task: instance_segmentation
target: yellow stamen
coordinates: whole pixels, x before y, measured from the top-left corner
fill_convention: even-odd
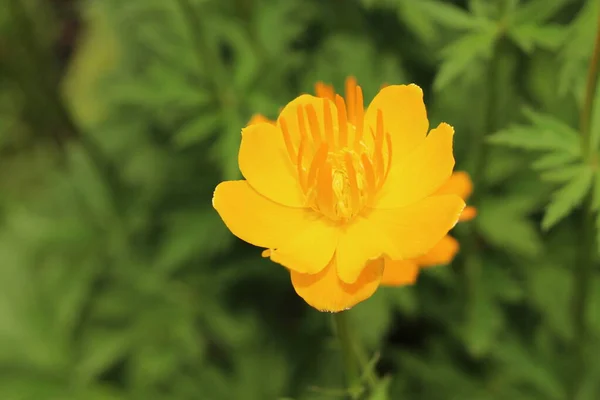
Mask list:
[[[355,98],[356,96],[356,80],[352,77],[347,77],[345,84],[345,91],[347,107],[347,114],[349,122],[356,126],[356,110],[355,112],[356,102]]]
[[[338,114],[339,143],[339,147],[342,148],[346,147],[348,143],[348,122],[346,110],[346,106],[344,100],[340,95],[336,95],[335,101],[336,103],[336,107]]]
[[[364,152],[361,157],[361,161],[365,174],[367,185],[367,192],[369,196],[375,195],[376,189],[376,179],[375,172],[371,163],[367,155]]]
[[[348,177],[349,183],[348,188],[350,192],[350,201],[351,199],[350,208],[355,209],[359,207],[360,200],[356,169],[355,169],[353,164],[353,160],[350,153],[345,153],[345,164],[346,170]]]
[[[322,98],[331,100],[332,102],[335,101],[334,96],[335,98],[335,93],[333,87],[324,83],[320,81],[315,84],[315,90],[316,96]]]
[[[355,104],[354,108],[355,112],[355,120],[354,124],[356,129],[355,130],[355,148],[359,149],[362,138],[364,122],[364,103],[362,90],[360,86],[356,86],[355,95]]]
[[[319,149],[315,155],[312,161],[309,171],[307,181],[307,185],[309,188],[315,186],[315,181],[318,171],[325,162],[327,158],[328,152],[328,146],[324,143]]]
[[[283,134],[283,137],[287,151],[291,161],[294,162],[296,158],[296,153],[295,155],[294,147],[292,142],[290,133],[286,122],[285,119],[281,118],[279,122],[280,124],[281,130]]]
[[[322,143],[322,138],[318,121],[315,109],[312,105],[306,105],[305,109],[308,119],[310,129],[312,137],[314,142],[317,147]]]
[[[335,148],[334,133],[331,108],[329,100],[324,100],[324,123],[325,137],[328,144],[332,149]]]

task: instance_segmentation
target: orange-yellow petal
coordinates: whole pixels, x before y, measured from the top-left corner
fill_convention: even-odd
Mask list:
[[[464,200],[467,200],[473,192],[473,184],[469,174],[463,171],[455,171],[450,177],[436,192],[436,195],[449,194],[455,194],[459,196]]]
[[[476,217],[477,213],[477,209],[476,208],[471,206],[467,206],[463,211],[459,219],[460,222],[465,222],[471,220]]]
[[[319,216],[310,209],[290,208],[274,202],[259,194],[245,181],[226,181],[219,184],[215,190],[213,197],[213,205],[226,225],[232,233],[241,239],[256,246],[268,248],[277,248],[298,232],[308,229]]]
[[[273,121],[261,114],[254,114],[251,118],[247,125],[249,126],[252,125],[262,123],[269,123],[274,125],[276,121]]]
[[[314,145],[312,139],[312,133],[310,129],[310,123],[306,112],[307,108],[312,108],[316,116],[316,120],[320,135],[323,139],[325,137],[324,126],[324,114],[325,102],[328,102],[328,108],[331,112],[331,120],[334,131],[337,131],[338,122],[337,119],[337,110],[334,104],[330,100],[321,98],[306,94],[303,94],[286,105],[282,110],[278,118],[277,123],[278,127],[282,128],[282,121],[284,121],[285,126],[290,135],[291,141],[296,151],[299,146],[303,131],[308,136],[308,140],[314,151],[318,146]],[[298,117],[298,111],[299,107],[304,111],[301,118]],[[301,124],[305,127],[302,130]]]
[[[436,128],[432,130],[416,149],[406,156],[401,163],[393,165],[385,182],[378,195],[373,207],[380,208],[395,208],[412,204],[432,194],[444,184],[451,175],[455,162],[452,151],[454,130],[450,125],[443,123]]]
[[[339,236],[339,228],[323,218],[314,221],[305,229],[297,232],[282,241],[280,246],[271,250],[270,256],[271,260],[297,272],[309,274],[315,274],[321,272],[332,259],[336,250]]]
[[[429,125],[421,88],[413,84],[408,85],[392,85],[382,88],[369,105],[365,115],[365,129],[368,133],[370,128],[376,133],[378,109],[382,111],[384,131],[390,133],[391,137],[393,155],[392,162],[399,163],[425,139]]]
[[[441,196],[431,196],[409,206],[392,209],[372,209],[367,216],[369,220],[380,232],[379,236],[385,254],[394,260],[402,260],[416,258],[428,252],[440,241],[457,222],[465,204],[461,198],[455,195],[443,195]]]
[[[381,281],[381,285],[390,286],[401,286],[414,284],[416,282],[420,268],[414,260],[401,260],[397,261],[385,258],[384,272]]]
[[[417,258],[414,260],[421,266],[432,266],[449,264],[452,261],[459,249],[459,244],[457,240],[447,234],[428,252],[424,255]]]
[[[311,306],[321,311],[338,312],[349,309],[360,302],[370,297],[378,288],[383,272],[383,258],[369,262],[365,267],[357,280],[352,284],[348,284],[340,280],[336,272],[337,268],[334,257],[331,262],[324,270],[317,274],[310,275],[297,273],[291,270],[291,281],[298,295],[304,299]]]
[[[302,191],[297,178],[296,167],[291,161],[287,151],[282,132],[276,126],[266,123],[259,123],[247,127],[242,130],[242,140],[238,159],[240,170],[251,186],[262,195],[280,204],[292,207],[305,207],[305,197]]]
[[[376,228],[370,220],[359,216],[346,226],[341,234],[336,252],[337,266],[337,272],[340,279],[347,284],[352,284],[357,280],[368,261],[378,258],[382,255],[382,251],[383,247],[381,243],[380,236],[381,232],[378,232]]]

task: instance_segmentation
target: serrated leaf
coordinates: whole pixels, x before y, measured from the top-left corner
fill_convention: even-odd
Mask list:
[[[566,340],[572,339],[573,331],[570,311],[570,300],[572,296],[572,283],[573,275],[566,269],[558,265],[552,265],[547,263],[533,266],[527,273],[529,285],[529,292],[532,297],[533,303],[544,317],[547,323],[554,332]]]
[[[522,25],[516,26],[509,30],[509,34],[513,39],[525,52],[529,53],[537,47],[550,50],[554,50],[561,46],[566,37],[567,31],[564,27],[557,25],[547,25],[541,26],[530,24],[526,24]]]
[[[557,151],[561,153],[569,153],[579,157],[581,153],[579,133],[561,121],[549,116],[537,113],[527,109],[524,114],[531,120],[533,125],[529,126],[525,125],[515,125],[490,136],[489,142],[493,144],[529,150],[541,150]]]
[[[524,23],[535,24],[545,21],[557,14],[561,9],[573,1],[574,0],[534,0],[526,2],[521,2],[521,5],[517,9],[514,15],[514,21],[518,24]]]
[[[576,176],[567,184],[555,193],[551,202],[547,208],[542,223],[542,227],[545,231],[549,229],[565,217],[575,208],[580,205],[585,197],[589,192],[592,185],[594,174],[593,170],[586,166],[581,166]]]
[[[508,382],[508,385],[513,386],[526,384],[535,387],[542,395],[535,398],[540,398],[556,400],[565,398],[564,392],[564,388],[558,376],[552,373],[549,365],[535,356],[540,355],[529,351],[515,341],[506,343],[498,347],[495,356],[498,361],[503,365],[504,377]]]
[[[483,264],[480,259],[470,258],[466,262],[466,271],[469,281],[472,282],[473,290],[471,293],[467,310],[467,319],[465,324],[462,328],[464,341],[466,347],[470,354],[478,358],[486,355],[492,348],[504,324],[501,311],[492,296],[492,282],[486,279],[485,269],[481,268]]]
[[[229,46],[232,51],[233,64],[232,71],[233,78],[232,81],[233,85],[240,94],[247,91],[259,74],[260,60],[256,52],[251,38],[248,34],[244,25],[235,20],[228,18],[222,18],[217,14],[207,21],[207,30],[215,37],[212,39],[219,43],[223,43]]]
[[[267,1],[258,1],[253,4],[255,16],[253,23],[256,34],[256,38],[265,53],[271,58],[276,59],[281,62],[280,55],[284,53],[289,53],[290,46],[304,31],[314,12],[314,8],[309,4],[301,0],[290,0],[277,2]],[[273,34],[273,27],[278,26],[277,34]]]
[[[598,11],[600,4],[597,0],[587,0],[574,21],[570,24],[569,31],[563,50],[559,55],[562,61],[563,66],[558,84],[560,94],[564,94],[570,91],[573,92],[578,89],[580,85],[575,84],[584,82],[586,78],[585,72],[591,58],[593,49]]]
[[[556,169],[566,166],[571,163],[582,160],[579,156],[571,153],[563,152],[553,152],[541,156],[535,160],[532,164],[533,169],[539,170]]]
[[[83,382],[91,382],[98,376],[102,374],[115,363],[120,359],[125,357],[133,342],[131,332],[120,330],[109,331],[105,330],[98,330],[87,333],[83,340],[82,352],[76,368],[77,379]]]
[[[175,133],[174,142],[178,147],[183,148],[197,144],[207,139],[216,132],[221,125],[222,121],[222,115],[218,112],[203,112],[198,117],[187,123],[177,132]]]
[[[452,4],[446,2],[435,0],[422,0],[416,1],[408,0],[404,0],[402,6],[405,11],[408,7],[416,9],[412,13],[418,13],[424,18],[436,23],[446,28],[461,29],[466,30],[479,27],[487,22],[483,19],[477,18],[460,8]]]
[[[562,137],[571,144],[572,148],[578,147],[579,132],[563,121],[551,115],[537,112],[527,106],[523,111],[524,116],[528,118],[535,126],[541,130],[553,132],[555,134]]]
[[[448,46],[443,51],[443,58],[444,60],[434,81],[434,88],[438,91],[443,89],[461,74],[466,73],[473,63],[488,60],[491,58],[498,33],[497,29],[493,24],[484,29],[477,31],[468,33]]]
[[[533,223],[525,216],[506,206],[505,201],[494,200],[496,201],[484,201],[479,209],[479,214],[474,222],[476,223],[484,238],[491,244],[507,252],[516,254],[527,257],[535,257],[542,253],[543,244],[539,235]]]
[[[544,172],[540,174],[541,179],[548,182],[557,183],[563,183],[567,182],[571,180],[581,171],[582,165],[578,164],[576,165],[559,167],[555,169],[549,170]]]

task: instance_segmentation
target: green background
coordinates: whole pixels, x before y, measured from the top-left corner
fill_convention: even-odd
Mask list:
[[[454,126],[457,169],[471,172],[476,190],[470,202],[480,210],[477,219],[453,229],[462,249],[452,265],[425,270],[414,287],[385,288],[347,313],[356,334],[370,354],[379,354],[376,370],[385,380],[367,399],[514,400],[598,400],[600,396],[600,277],[597,263],[596,212],[600,197],[596,158],[600,133],[600,101],[584,101],[595,81],[587,78],[600,8],[598,0],[361,0],[1,0],[0,5],[0,400],[232,400],[342,399],[343,373],[339,348],[331,332],[331,316],[308,307],[295,293],[283,268],[260,257],[260,250],[235,239],[211,206],[212,191],[220,181],[240,178],[236,161],[241,129],[255,112],[276,118],[278,109],[321,79],[342,91],[346,75],[355,75],[369,100],[383,83],[416,83],[423,88],[432,127],[444,120]]]

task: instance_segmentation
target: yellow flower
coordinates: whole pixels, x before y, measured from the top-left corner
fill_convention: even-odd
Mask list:
[[[399,286],[413,284],[417,279],[420,268],[447,264],[451,262],[459,249],[459,245],[458,241],[449,235],[446,235],[426,254],[416,258],[408,260],[394,260],[386,259],[384,273],[380,284],[387,286]],[[467,173],[462,171],[453,173],[443,186],[437,190],[436,194],[440,195],[445,194],[456,194],[466,201],[471,194],[473,189],[472,181]],[[475,207],[467,206],[460,216],[459,221],[467,221],[473,219],[477,213]]]
[[[465,205],[457,194],[435,194],[452,174],[454,163],[452,152],[453,128],[444,122],[428,133],[428,122],[421,89],[415,85],[392,85],[381,90],[365,111],[362,90],[353,79],[348,79],[345,99],[322,86],[320,96],[301,95],[284,107],[275,123],[263,122],[250,125],[243,129],[238,161],[245,180],[223,182],[214,190],[213,205],[232,233],[248,243],[268,249],[263,254],[289,269],[295,291],[310,305],[322,311],[342,311],[371,296],[380,284],[384,268],[384,256],[392,260],[410,259],[423,255],[439,242],[456,223]]]

